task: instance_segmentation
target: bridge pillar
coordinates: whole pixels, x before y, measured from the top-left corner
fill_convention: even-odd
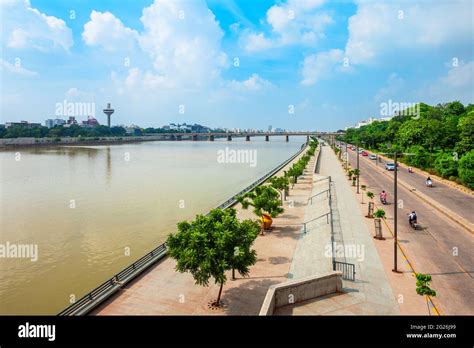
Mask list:
[[[309,143],[310,138],[309,134],[308,136],[307,134],[307,140]]]
[[[250,135],[247,135],[246,137],[246,141],[250,141]]]
[[[171,135],[170,138],[170,140],[176,140],[176,136],[175,135]]]
[[[198,136],[196,135],[192,135],[192,139],[193,141],[197,141],[198,140]]]
[[[209,137],[209,141],[214,141],[214,135],[210,135]]]
[[[269,141],[269,135],[266,135],[265,137],[265,141]]]
[[[173,136],[174,137],[176,138],[174,139],[172,140],[175,140],[181,141],[182,140],[182,136],[180,135],[175,136],[177,137]]]
[[[289,142],[289,135],[286,135],[286,142]]]
[[[232,136],[230,135],[228,135],[227,138],[228,141],[232,141]]]

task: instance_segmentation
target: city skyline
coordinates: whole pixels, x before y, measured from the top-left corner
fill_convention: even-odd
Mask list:
[[[429,3],[422,1],[367,2],[359,1],[326,1],[318,0],[260,1],[256,4],[239,1],[194,1],[142,0],[131,3],[110,1],[70,1],[66,5],[59,1],[2,1],[2,57],[0,62],[2,77],[1,123],[25,120],[40,122],[57,116],[56,105],[66,102],[95,104],[95,116],[104,125],[102,109],[108,101],[116,108],[112,124],[138,124],[143,127],[158,127],[164,124],[190,122],[213,127],[266,129],[270,124],[286,129],[317,129],[323,131],[343,129],[365,119],[384,117],[381,105],[390,101],[397,103],[425,102],[431,105],[457,100],[465,104],[473,102],[472,90],[474,65],[471,24],[472,2],[460,0]]]

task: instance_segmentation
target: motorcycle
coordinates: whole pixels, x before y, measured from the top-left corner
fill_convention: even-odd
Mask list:
[[[386,198],[380,197],[380,202],[384,205],[388,204],[387,203],[387,202]]]
[[[433,185],[432,180],[426,180],[425,185],[428,187],[433,187]]]
[[[415,230],[417,230],[419,225],[418,224],[416,220],[413,220],[409,219],[409,223],[412,229],[413,228]]]
[[[413,169],[410,167],[409,166],[408,171],[409,173],[413,173]]]

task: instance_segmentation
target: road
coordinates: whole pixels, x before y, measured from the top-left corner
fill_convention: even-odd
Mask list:
[[[401,168],[398,172],[398,178],[404,181],[414,189],[421,192],[433,200],[455,212],[474,225],[474,196],[459,191],[441,182],[433,181],[433,187],[428,189],[425,185],[426,177],[418,172],[416,168],[414,168],[414,173],[410,173],[406,170]],[[380,157],[377,165],[375,160],[371,160],[365,156],[360,156],[360,161],[365,161],[384,169],[385,163],[394,161],[387,161]],[[349,154],[355,157],[356,151],[348,150]],[[345,146],[343,146],[343,150],[345,153]]]
[[[441,314],[474,314],[474,236],[454,222],[426,203],[409,190],[399,186],[398,193],[398,199],[403,201],[403,205],[398,211],[398,230],[399,242],[406,252],[409,259],[417,272],[431,274],[433,278],[432,288],[437,291],[436,301],[440,306]],[[388,193],[388,205],[384,207],[388,217],[388,224],[393,231],[393,172],[383,173],[384,167],[379,162],[378,169],[372,161],[361,156],[360,160],[361,180],[365,182],[369,190],[375,193],[377,198],[378,193],[384,190]],[[462,196],[464,194],[439,183],[435,188],[439,192],[433,195],[434,190],[429,193],[433,198],[448,205],[452,209],[451,204],[456,204],[456,210],[458,214],[472,221],[472,198]],[[425,193],[430,190],[423,186],[424,178],[420,179],[421,185],[417,183],[417,173],[410,178],[408,173],[403,173],[399,170],[400,177],[410,182],[416,189]],[[409,227],[407,216],[412,210],[416,210],[422,229],[415,231]],[[352,168],[356,167],[356,152],[349,150],[349,158]]]

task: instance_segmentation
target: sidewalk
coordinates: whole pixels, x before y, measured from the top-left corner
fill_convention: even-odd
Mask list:
[[[329,146],[323,146],[321,162],[321,174],[326,175],[330,175],[335,185],[335,190],[337,197],[337,205],[341,218],[340,222],[345,246],[352,246],[358,248],[361,252],[363,249],[362,257],[354,257],[351,255],[346,255],[347,262],[356,264],[356,282],[345,281],[344,286],[352,290],[357,289],[362,297],[367,301],[366,308],[369,310],[373,310],[378,314],[399,314],[399,308],[391,287],[374,244],[374,240],[365,222],[365,218],[360,211],[358,202],[352,192],[350,184],[335,154]]]
[[[328,195],[329,185],[329,181],[327,177],[316,174],[313,177],[313,189],[311,193],[312,203],[310,201],[305,210],[304,222],[308,222],[306,225],[306,234],[302,229],[293,258],[288,279],[297,279],[313,275],[323,275],[332,272],[332,258],[325,255],[326,248],[331,245],[331,228],[327,221],[328,217],[323,215],[329,213],[329,200]]]

